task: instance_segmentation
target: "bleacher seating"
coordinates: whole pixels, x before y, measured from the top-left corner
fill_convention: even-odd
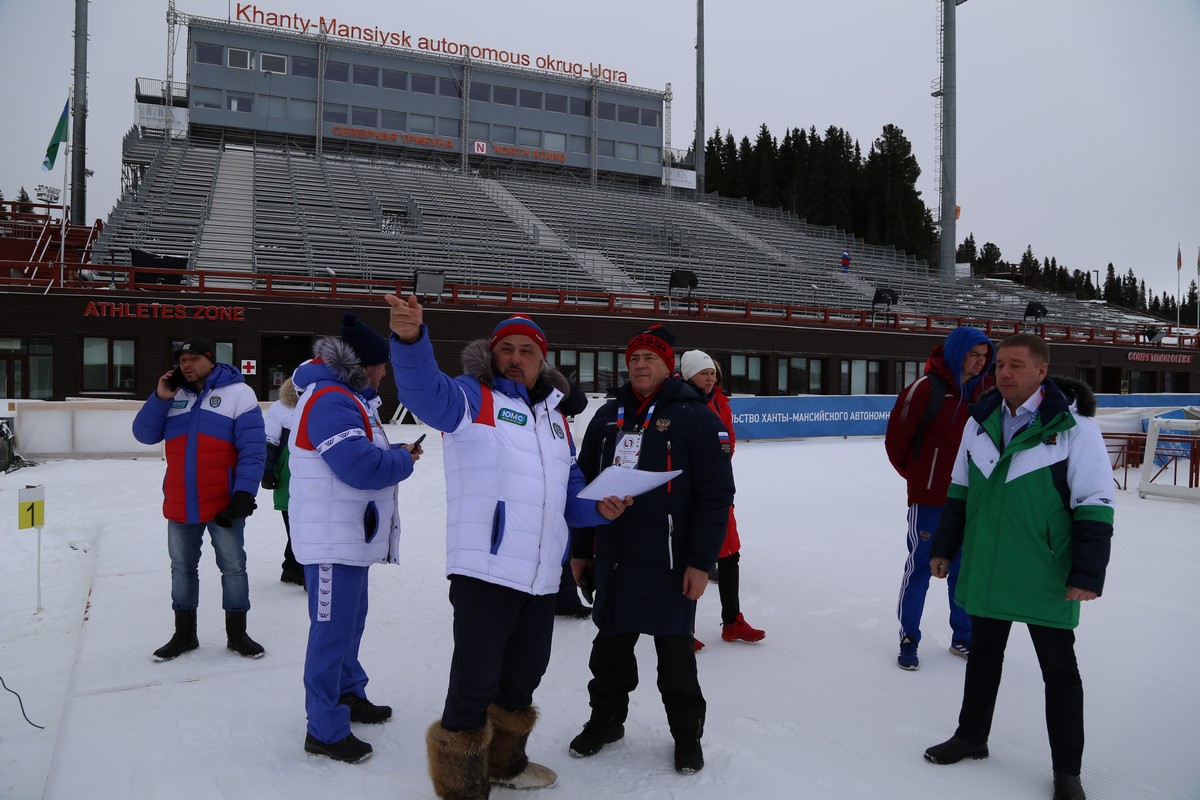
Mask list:
[[[328,276],[388,281],[410,280],[415,269],[440,270],[449,284],[623,293],[664,296],[671,272],[682,269],[698,275],[697,296],[720,303],[771,303],[825,309],[869,310],[876,288],[886,287],[900,293],[895,311],[957,319],[1022,321],[1027,303],[1037,299],[1048,311],[1046,322],[1083,328],[1132,328],[1151,320],[1106,305],[1040,292],[1003,280],[960,278],[947,285],[926,264],[892,248],[870,246],[839,229],[812,225],[785,212],[712,196],[699,203],[653,188],[629,186],[593,187],[578,178],[507,171],[497,182],[432,163],[400,161],[348,151],[316,153],[291,140],[226,142],[220,132],[173,139],[168,148],[161,135],[135,128],[124,138],[123,155],[142,177],[135,190],[119,200],[94,249],[98,263],[129,264],[129,246],[165,255],[188,256],[195,268],[270,275],[298,286]],[[843,273],[838,256],[844,248],[853,252],[853,269]]]

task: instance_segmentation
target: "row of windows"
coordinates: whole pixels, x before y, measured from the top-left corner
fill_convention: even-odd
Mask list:
[[[325,102],[322,111],[322,121],[332,124],[348,124],[358,127],[462,138],[461,120],[418,113]],[[269,117],[308,121],[316,121],[317,109],[315,101],[245,93],[206,87],[192,87],[191,102],[194,108],[220,109],[243,113],[260,113]],[[474,122],[469,124],[468,139],[589,155],[591,151],[591,137],[492,123]],[[598,156],[655,164],[660,162],[661,151],[659,147],[605,139],[597,139]]]
[[[327,60],[324,80],[456,98],[462,98],[462,84],[458,79]],[[469,89],[470,100],[586,117],[592,113],[590,100],[535,90],[474,81]],[[248,50],[203,43],[196,43],[196,62],[247,70],[254,69],[255,53]],[[599,119],[656,128],[661,127],[661,115],[658,110],[600,101],[595,112]],[[257,52],[259,68],[264,72],[287,74],[288,56]],[[291,55],[293,77],[318,78],[318,59]]]
[[[82,353],[81,390],[87,392],[104,392],[129,391],[135,389],[135,340],[97,337],[84,337]],[[233,344],[229,342],[217,342],[215,356],[218,363],[233,363]],[[171,354],[181,345],[183,341],[171,341]]]

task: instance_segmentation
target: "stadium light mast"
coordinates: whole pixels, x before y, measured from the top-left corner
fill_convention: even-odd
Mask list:
[[[940,198],[939,241],[939,277],[943,283],[952,283],[955,277],[956,243],[956,7],[967,0],[941,0],[942,6],[941,57],[941,80],[939,89],[933,95],[940,98],[941,110]]]
[[[85,224],[86,202],[86,154],[87,76],[88,8],[88,0],[76,0],[75,5],[74,81],[71,168],[71,190],[70,223],[78,225]]]
[[[696,184],[696,199],[702,198],[705,192],[704,148],[705,134],[704,107],[704,55],[703,0],[697,0],[696,70],[696,114],[694,156]]]

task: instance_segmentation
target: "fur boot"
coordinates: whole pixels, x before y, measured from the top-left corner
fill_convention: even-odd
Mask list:
[[[558,776],[547,767],[530,761],[526,754],[526,743],[537,719],[537,712],[532,706],[514,711],[492,704],[488,710],[489,721],[494,731],[488,753],[488,777],[491,783],[502,787],[516,789],[530,789],[547,788],[554,785]]]
[[[456,731],[445,730],[439,721],[431,725],[426,735],[428,766],[435,793],[441,800],[484,800],[489,797],[490,789],[488,778],[488,753],[492,738],[492,729],[489,723],[479,730]]]

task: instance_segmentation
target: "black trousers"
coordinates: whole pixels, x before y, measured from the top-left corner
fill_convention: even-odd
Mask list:
[[[735,623],[740,611],[739,588],[740,569],[739,565],[740,557],[740,551],[717,560],[718,584],[718,592],[721,605],[722,624],[729,625]]]
[[[454,644],[447,695],[441,726],[451,731],[480,729],[486,724],[488,706],[493,703],[509,710],[520,710],[528,707],[549,663],[554,621],[555,594],[538,596],[461,575],[451,575],[449,596],[454,610],[453,632]]]
[[[658,686],[673,738],[699,738],[703,733],[706,703],[699,684],[692,636],[653,636],[658,659]],[[628,715],[629,697],[639,683],[635,649],[640,633],[622,633],[611,635],[598,634],[593,642],[589,664],[593,677],[588,686],[592,719],[598,721],[616,720],[624,723]]]
[[[1054,771],[1072,775],[1080,775],[1084,740],[1083,711],[1083,690],[1074,650],[1074,630],[1027,624],[1042,673],[1045,687],[1045,715]],[[963,701],[956,735],[972,744],[985,744],[988,739],[1001,678],[1004,653],[1013,622],[971,615],[972,645],[966,669]]]
[[[284,553],[284,559],[281,565],[283,571],[297,576],[303,579],[304,575],[304,567],[297,562],[294,556],[291,542],[289,513],[287,509],[280,510],[285,526],[285,532],[287,536]]]

